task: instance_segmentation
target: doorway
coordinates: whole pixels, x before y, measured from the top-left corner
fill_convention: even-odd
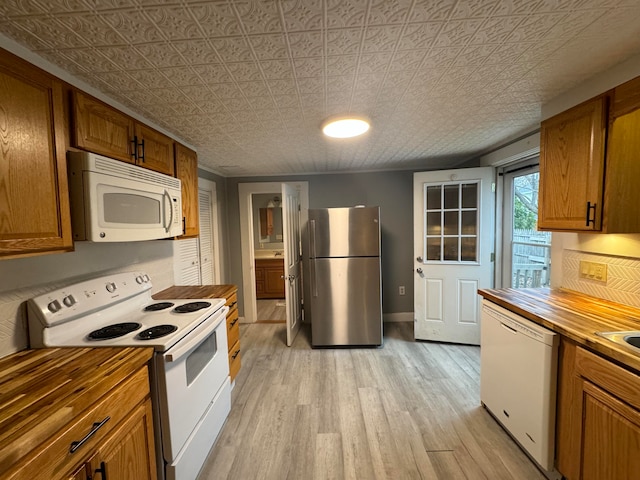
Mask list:
[[[284,272],[284,246],[282,209],[280,192],[271,192],[269,193],[254,193],[251,197],[252,204],[253,244],[256,283],[255,288],[257,311],[256,322],[261,323],[286,323],[286,302]]]
[[[240,219],[243,285],[243,298],[244,316],[242,321],[246,323],[255,323],[258,318],[258,311],[256,293],[256,275],[255,266],[254,229],[259,224],[253,212],[253,195],[264,194],[281,197],[282,187],[281,182],[261,182],[259,183],[242,183],[238,185],[239,197],[239,213]],[[305,245],[305,236],[308,214],[309,203],[308,182],[286,182],[298,189],[300,200],[300,220],[298,228],[303,237],[302,245]],[[306,254],[302,259],[306,261]]]

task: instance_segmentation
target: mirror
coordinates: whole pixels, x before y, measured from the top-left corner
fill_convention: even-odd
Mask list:
[[[255,248],[260,249],[264,248],[269,249],[282,248],[283,242],[283,233],[282,210],[280,206],[280,196],[273,194],[253,194],[254,224]]]

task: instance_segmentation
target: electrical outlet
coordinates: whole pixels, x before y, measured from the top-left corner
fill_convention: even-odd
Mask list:
[[[405,295],[405,286],[399,286],[399,295]]]
[[[579,273],[579,277],[582,278],[607,283],[607,264],[603,263],[584,261],[580,261]]]

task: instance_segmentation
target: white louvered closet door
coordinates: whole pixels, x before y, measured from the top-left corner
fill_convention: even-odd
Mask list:
[[[213,224],[211,191],[207,190],[199,190],[199,217],[200,225],[199,240],[201,281],[203,285],[210,285],[214,284],[214,277],[213,270],[214,266],[213,259],[213,247],[212,228]]]
[[[201,285],[199,254],[198,238],[192,238],[190,239],[180,240],[174,241],[174,282],[176,286],[194,285]]]

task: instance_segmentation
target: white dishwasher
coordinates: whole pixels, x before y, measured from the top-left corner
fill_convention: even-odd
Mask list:
[[[555,333],[536,324],[485,299],[482,306],[481,333],[481,363],[480,388],[481,402],[540,466],[547,471],[552,471],[554,464],[556,391],[558,337]]]

